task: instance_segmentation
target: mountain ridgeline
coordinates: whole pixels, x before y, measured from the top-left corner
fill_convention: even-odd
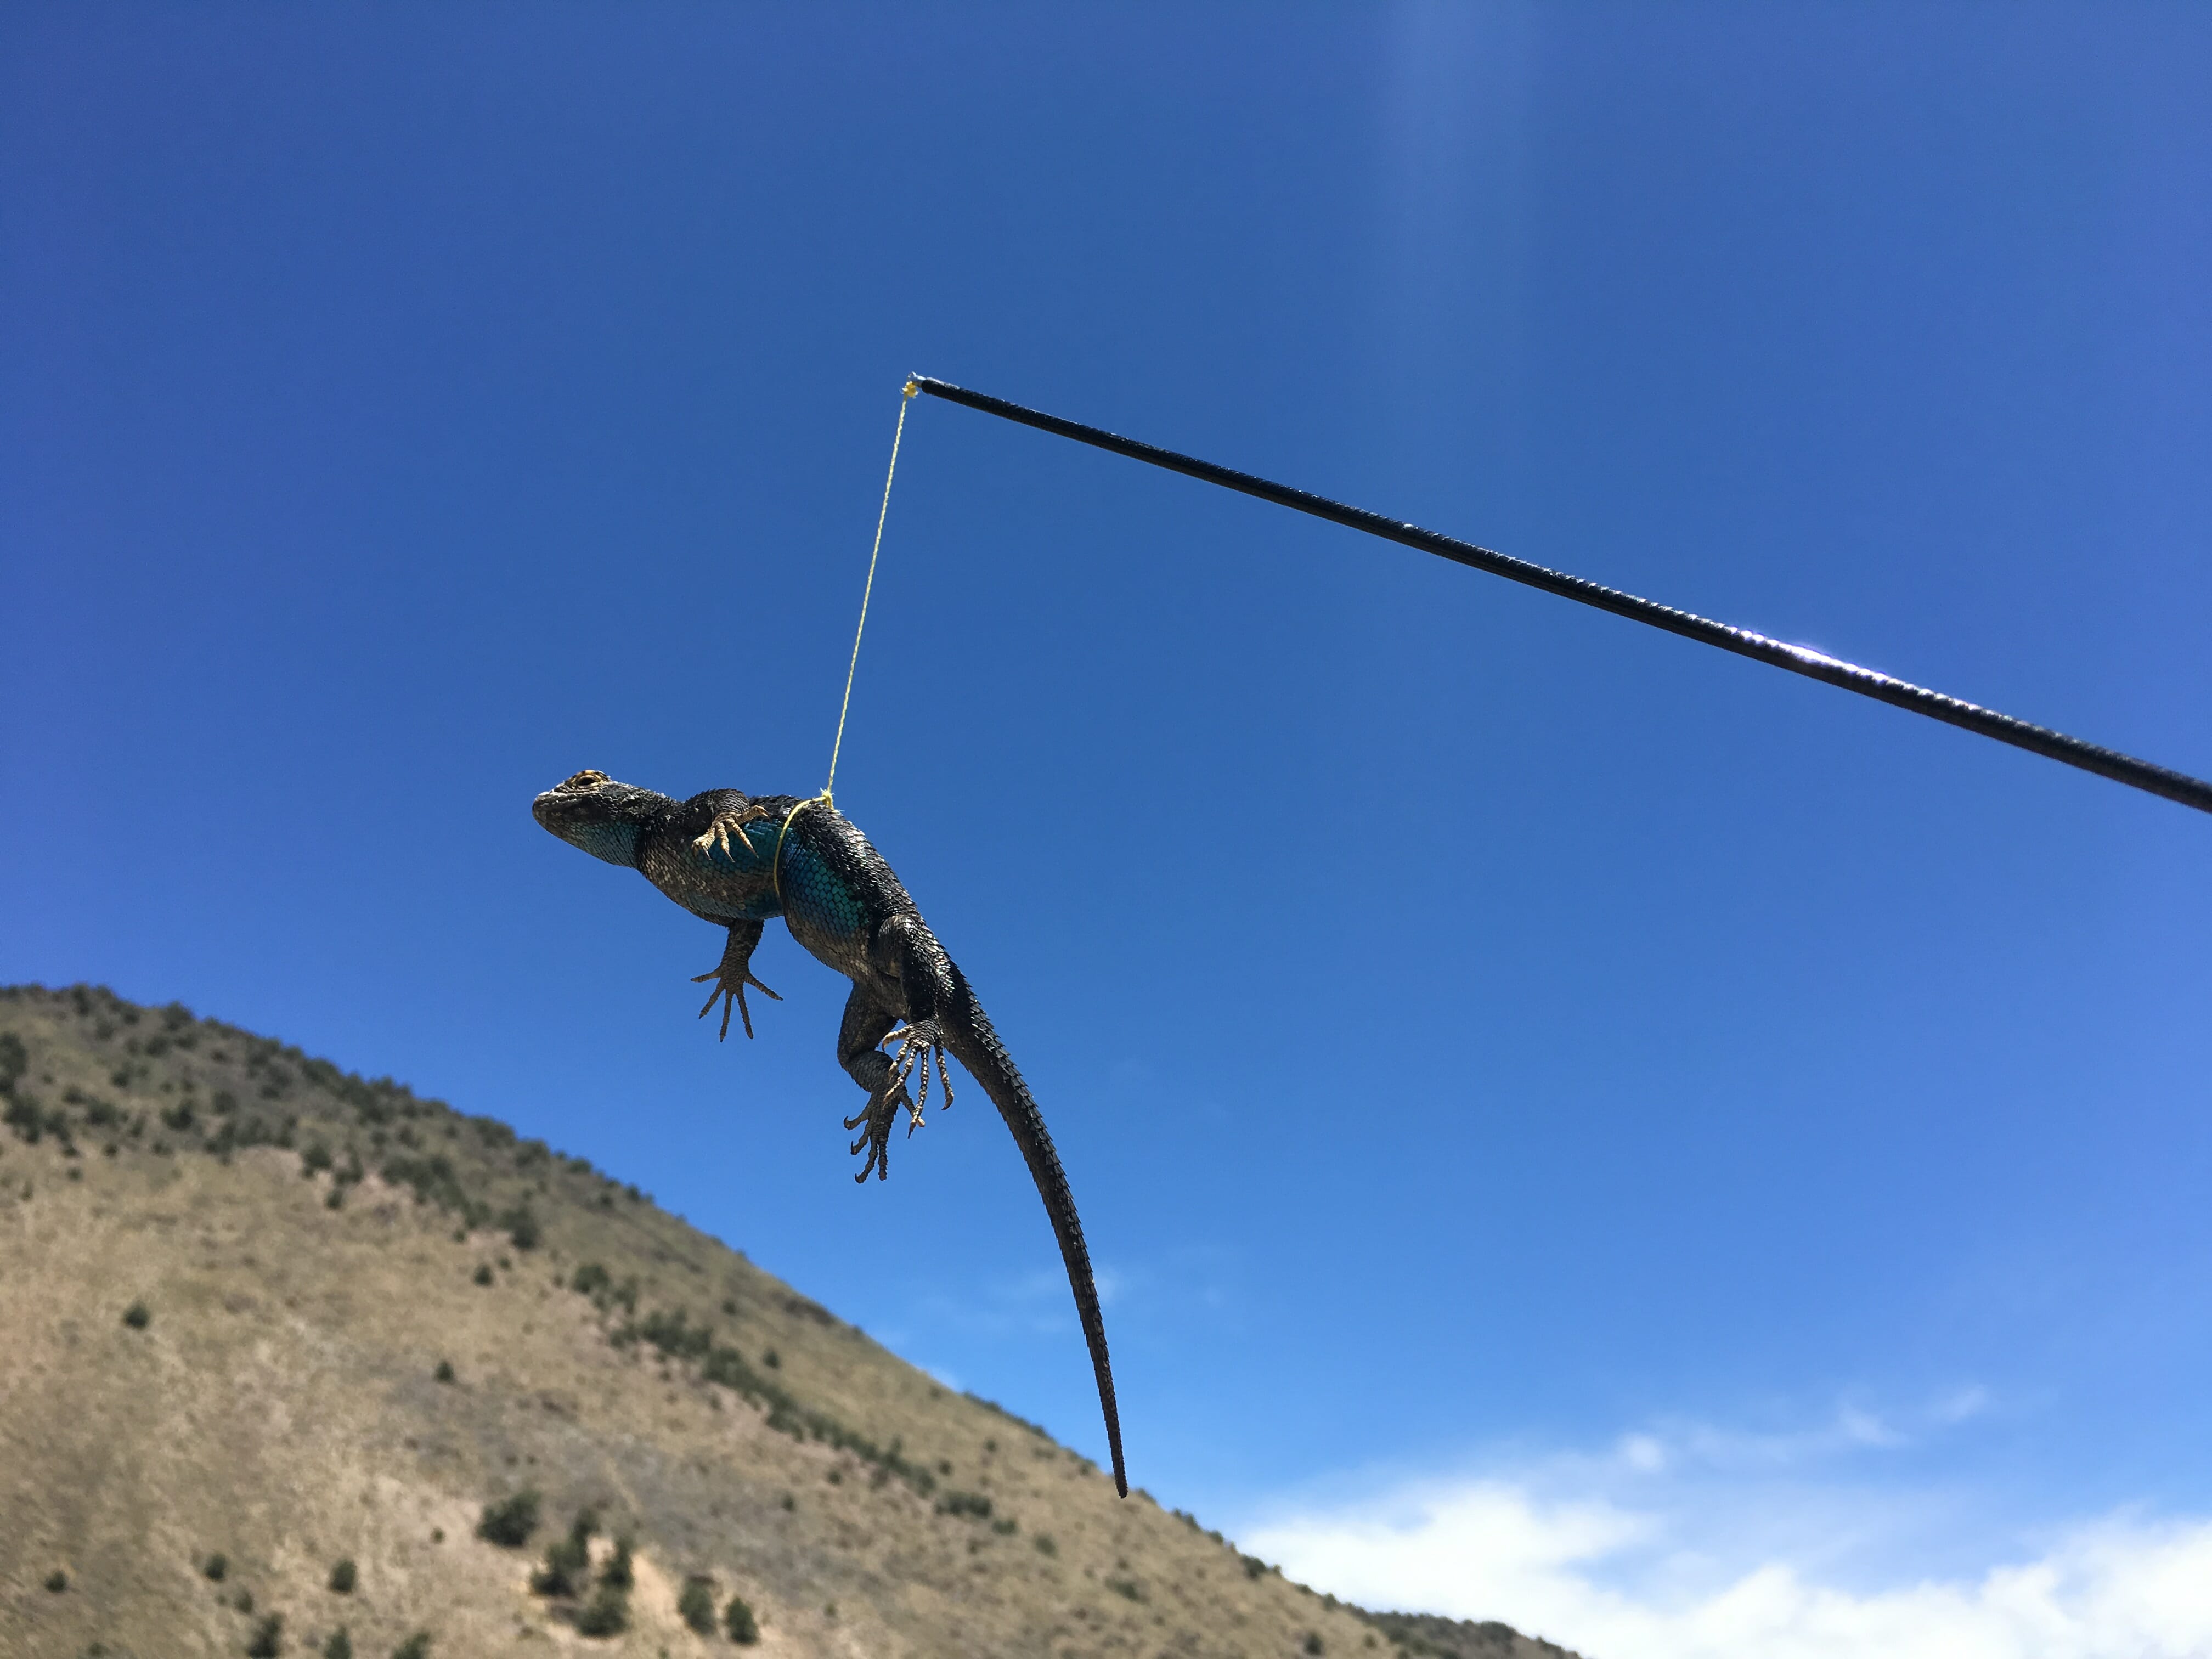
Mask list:
[[[62,1659],[235,1654],[450,1659],[501,1654],[888,1656],[1435,1656],[1437,1659],[1572,1659],[1504,1626],[1364,1612],[1304,1587],[1139,1491],[1123,1503],[1093,1463],[990,1402],[951,1391],[617,1179],[511,1130],[183,1009],[136,1006],[99,988],[0,988],[0,1654]]]

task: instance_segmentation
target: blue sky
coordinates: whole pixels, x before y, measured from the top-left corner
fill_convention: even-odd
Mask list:
[[[880,9],[15,6],[0,17],[0,577],[1,979],[92,980],[258,1028],[589,1155],[929,1367],[1102,1452],[1088,1372],[1036,1199],[976,1091],[854,1190],[833,1041],[843,983],[772,936],[758,1041],[718,1045],[692,1016],[716,934],[531,823],[530,796],[585,765],[663,789],[809,793],[822,781],[902,377],[916,369],[1255,471],[1849,658],[2200,775],[2212,774],[2211,18],[2197,8],[1686,7]],[[1103,1270],[1133,1480],[1347,1595],[1515,1621],[1608,1659],[1680,1654],[2212,1651],[2212,1575],[2209,823],[2172,804],[1354,534],[925,399],[911,413],[838,787],[969,974],[1046,1107]]]

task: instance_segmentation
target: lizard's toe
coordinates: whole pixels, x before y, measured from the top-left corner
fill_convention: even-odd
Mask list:
[[[745,988],[749,985],[763,992],[772,1000],[781,1000],[781,995],[752,975],[749,968],[734,975],[725,965],[691,978],[694,983],[713,981],[716,982],[698,1017],[703,1018],[712,1011],[718,998],[724,1003],[719,1041],[726,1039],[731,1006],[734,1002],[749,1039],[754,1036],[745,998]]]
[[[925,1020],[897,1028],[882,1038],[879,1046],[887,1049],[897,1045],[891,1060],[890,1085],[902,1091],[909,1076],[919,1074],[917,1098],[906,1103],[909,1114],[908,1133],[923,1124],[922,1109],[927,1099],[933,1060],[945,1093],[944,1109],[952,1104],[952,1091],[945,1062],[942,1035],[934,1021]]]
[[[880,1180],[888,1176],[888,1144],[891,1125],[900,1106],[906,1103],[904,1090],[899,1089],[877,1097],[859,1114],[843,1121],[846,1128],[861,1130],[848,1149],[853,1155],[866,1154],[864,1167],[854,1180],[864,1184],[872,1172]]]

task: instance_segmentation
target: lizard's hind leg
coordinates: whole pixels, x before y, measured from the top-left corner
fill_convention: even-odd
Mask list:
[[[904,1085],[902,1073],[878,1047],[898,1021],[896,1015],[881,1007],[857,985],[847,1004],[838,1038],[838,1056],[841,1065],[870,1097],[863,1111],[844,1121],[844,1127],[862,1131],[849,1150],[857,1156],[866,1150],[866,1160],[855,1182],[864,1182],[872,1172],[881,1180],[888,1175],[888,1139],[901,1109],[914,1117],[914,1109]]]

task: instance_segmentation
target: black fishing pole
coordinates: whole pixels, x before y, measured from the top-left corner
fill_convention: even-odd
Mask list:
[[[1939,693],[1810,649],[1714,621],[1329,499],[919,374],[908,382],[915,390],[1297,510],[1874,698],[2210,813],[2212,783]]]

